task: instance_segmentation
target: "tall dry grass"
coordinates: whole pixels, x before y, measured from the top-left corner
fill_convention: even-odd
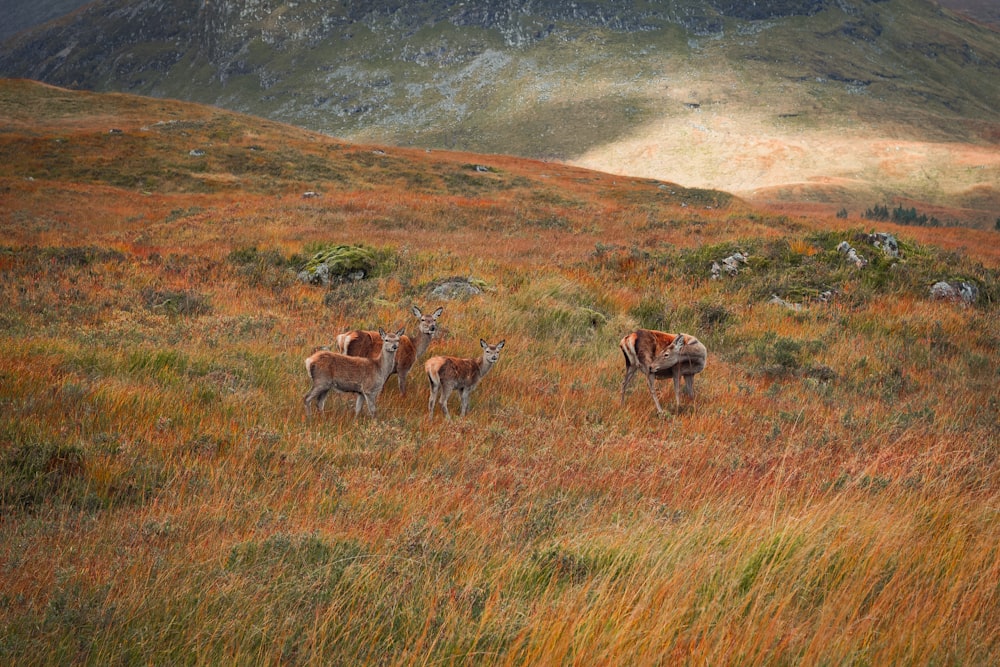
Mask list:
[[[0,657],[11,664],[252,663],[279,664],[992,664],[1000,657],[998,486],[998,322],[996,274],[987,247],[936,247],[927,232],[890,227],[904,242],[903,262],[875,261],[866,273],[845,266],[833,248],[858,230],[857,222],[756,212],[704,193],[513,159],[389,150],[387,156],[235,117],[192,114],[186,135],[154,130],[134,150],[177,165],[178,175],[146,194],[118,185],[114,162],[84,176],[70,162],[5,148],[0,261],[0,510]],[[409,305],[445,308],[430,354],[475,355],[479,338],[508,340],[500,361],[473,395],[469,416],[446,423],[426,419],[427,389],[417,372],[403,398],[392,379],[379,399],[379,418],[354,420],[347,399],[332,399],[323,419],[304,420],[305,355],[346,328],[409,325]],[[695,404],[659,419],[641,381],[618,403],[623,367],[616,341],[639,324],[693,332],[710,347],[709,366],[697,379]],[[193,193],[182,169],[189,145],[214,123],[260,148],[258,169]],[[298,283],[294,268],[317,243],[378,245],[392,257],[380,276],[327,288]],[[91,163],[115,137],[90,121],[50,128],[41,118],[35,134],[80,142]],[[939,277],[975,279],[983,292],[975,306],[930,301],[924,283]],[[485,291],[467,300],[431,302],[431,287],[455,276],[474,279]],[[741,247],[752,259],[741,276],[712,282],[706,261]],[[765,303],[773,291],[808,306],[796,312]],[[838,290],[829,304],[812,300],[823,286]],[[326,178],[313,181],[304,168],[327,164]]]

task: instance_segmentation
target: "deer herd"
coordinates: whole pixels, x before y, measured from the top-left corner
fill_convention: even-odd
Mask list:
[[[406,395],[407,377],[414,364],[427,350],[437,330],[437,321],[444,309],[440,307],[427,316],[416,305],[411,310],[418,322],[418,332],[414,339],[405,334],[405,327],[395,332],[354,330],[338,335],[335,342],[336,352],[324,347],[316,349],[304,362],[312,384],[304,399],[307,417],[311,414],[312,403],[321,413],[330,390],[356,395],[355,418],[359,415],[364,404],[370,416],[375,417],[375,402],[390,375],[397,373],[400,395]],[[635,374],[640,371],[645,375],[650,393],[658,413],[664,413],[653,384],[656,378],[673,378],[676,409],[681,407],[681,381],[688,398],[694,399],[694,376],[705,369],[707,357],[706,347],[690,334],[638,329],[621,339],[619,346],[625,358],[625,375],[621,390],[621,403]],[[459,390],[461,399],[461,417],[468,412],[470,394],[496,363],[505,344],[504,339],[492,346],[480,338],[481,355],[473,359],[450,356],[432,356],[423,365],[431,389],[428,403],[429,417],[433,418],[436,403],[440,405],[445,417],[450,420],[448,401],[452,391]]]

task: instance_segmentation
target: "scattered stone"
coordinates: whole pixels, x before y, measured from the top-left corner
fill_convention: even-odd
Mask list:
[[[303,193],[302,197],[305,198],[316,198],[321,196],[318,192],[312,191],[307,191]]]
[[[723,271],[728,275],[732,276],[738,274],[742,265],[747,265],[748,256],[740,252],[737,252],[721,260],[721,266],[718,261],[713,261],[711,268],[712,279],[719,279]]]
[[[487,173],[491,170],[489,168],[483,165],[476,165],[475,167],[475,171],[479,173]]]
[[[900,254],[898,242],[894,235],[889,233],[873,233],[869,234],[861,234],[859,238],[878,248],[881,248],[886,255],[895,258],[899,258]]]
[[[825,290],[816,296],[815,300],[823,303],[827,303],[833,300],[836,293],[836,290]]]
[[[123,132],[124,131],[118,128],[112,128],[109,130],[109,134],[122,134]]]
[[[767,303],[781,306],[797,312],[801,311],[805,308],[802,304],[790,302],[774,294],[773,294]]]
[[[191,149],[193,150],[189,151],[189,156],[194,157],[201,157],[206,155],[206,152],[202,149]]]
[[[453,278],[442,282],[433,288],[429,294],[430,298],[441,300],[452,300],[463,299],[482,294],[482,289],[468,280],[459,278]]]
[[[978,299],[979,293],[979,289],[975,284],[963,281],[939,281],[933,285],[930,289],[931,296],[936,299],[942,299],[960,301],[969,304],[973,303]]]
[[[843,241],[837,246],[837,250],[842,254],[846,255],[847,258],[859,268],[863,268],[867,266],[868,262],[861,256],[855,250],[847,241]]]

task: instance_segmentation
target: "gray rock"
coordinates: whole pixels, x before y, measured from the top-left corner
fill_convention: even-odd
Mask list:
[[[447,300],[465,299],[474,296],[482,294],[482,290],[478,287],[467,280],[461,279],[452,279],[441,283],[432,289],[429,295],[432,299]]]
[[[978,287],[974,284],[963,281],[939,281],[930,288],[930,293],[933,298],[960,301],[969,304],[973,303],[978,299],[979,293]]]

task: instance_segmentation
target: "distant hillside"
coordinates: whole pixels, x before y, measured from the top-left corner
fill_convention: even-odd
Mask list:
[[[0,73],[74,88],[128,92],[198,101],[275,119],[355,140],[557,159],[608,171],[728,190],[748,197],[815,202],[857,208],[882,200],[914,200],[954,209],[956,217],[991,226],[999,203],[1000,166],[996,158],[1000,123],[1000,35],[923,1],[799,0],[755,2],[664,0],[623,7],[609,2],[371,2],[367,3],[173,2],[106,0],[7,42],[0,53]]]
[[[1000,4],[994,0],[940,0],[940,4],[944,7],[961,13],[968,16],[973,19],[991,25],[1000,30]]]
[[[23,30],[34,27],[63,16],[91,1],[92,0],[5,0],[3,4],[4,19],[0,24],[0,42]]]

